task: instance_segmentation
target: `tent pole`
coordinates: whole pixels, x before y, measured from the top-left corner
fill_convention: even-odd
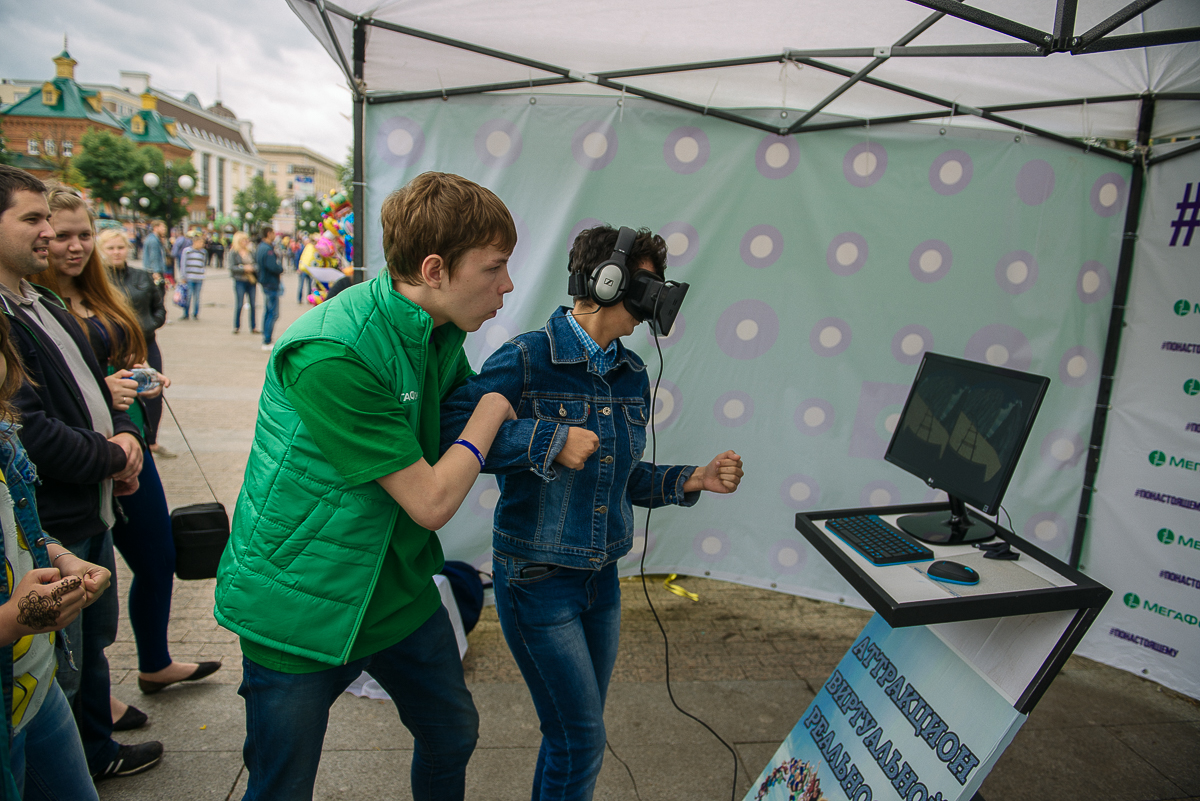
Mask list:
[[[1072,51],[1073,55],[1091,54],[1111,51],[1200,41],[1200,27],[1194,27],[1147,32],[1136,34],[1103,37],[1086,46],[1077,46]]]
[[[1078,567],[1087,530],[1107,420],[1110,408],[1115,371],[1124,323],[1124,316],[1132,273],[1147,168],[1144,160],[1138,157],[1133,164],[1117,277],[1113,289],[1113,302],[1098,391],[1079,507],[1069,560],[1071,567]],[[1153,95],[1148,95],[1142,99],[1136,140],[1142,153],[1150,142],[1156,100]]]
[[[362,89],[365,70],[366,26],[362,20],[355,20],[354,25],[354,50],[353,57],[354,67],[353,136],[354,140],[353,155],[353,189],[354,239],[352,284],[359,284],[366,280],[365,260],[367,222],[365,212],[366,187],[364,177],[364,119],[366,104]]]
[[[1053,33],[1053,48],[1058,51],[1069,51],[1074,42],[1074,30],[1078,0],[1058,0],[1055,17]]]
[[[1039,30],[965,4],[957,0],[909,0],[911,3],[933,9],[994,31],[1040,46],[1050,46],[1052,36]]]
[[[1076,45],[1080,50],[1085,49],[1093,43],[1156,4],[1161,0],[1136,0],[1095,26],[1078,37]]]

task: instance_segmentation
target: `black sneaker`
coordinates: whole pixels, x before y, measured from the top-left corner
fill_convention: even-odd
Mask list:
[[[163,745],[156,740],[132,745],[120,745],[116,758],[101,770],[92,774],[93,780],[97,782],[108,778],[134,775],[155,767],[161,760],[163,753]]]

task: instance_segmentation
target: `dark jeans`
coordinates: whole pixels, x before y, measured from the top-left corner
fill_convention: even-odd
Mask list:
[[[313,289],[312,279],[311,275],[306,272],[298,272],[298,288],[297,299],[298,303],[302,302]]]
[[[263,285],[264,308],[262,332],[264,345],[272,343],[273,331],[279,316],[279,301],[283,291],[283,284],[278,284],[273,289]]]
[[[128,522],[119,517],[113,528],[113,543],[119,550],[133,573],[129,589],[127,610],[136,641],[139,671],[143,673],[153,673],[168,667],[172,661],[168,650],[167,633],[171,605],[175,559],[175,549],[172,536],[170,516],[162,484],[150,451],[146,450],[138,489],[134,494],[120,498]]]
[[[109,664],[104,650],[115,641],[118,622],[118,593],[115,561],[111,531],[66,546],[79,558],[110,570],[112,574],[112,585],[64,629],[71,643],[72,655],[79,671],[72,671],[60,656],[57,678],[74,709],[90,772],[99,772],[115,759],[119,746],[112,738]]]
[[[153,398],[140,400],[146,413],[145,440],[147,445],[154,445],[157,440],[157,433],[163,413],[163,404],[162,395]],[[147,344],[147,363],[156,370],[161,372],[163,368],[162,355],[156,340],[150,340]]]
[[[529,688],[543,735],[533,779],[532,800],[590,801],[604,755],[606,736],[603,715],[607,691],[618,650],[621,607],[617,568],[615,562],[598,571],[534,564],[495,553],[493,563],[496,608],[504,636]]]
[[[314,673],[288,674],[269,669],[243,657],[243,681],[238,692],[246,700],[247,732],[243,753],[249,776],[245,801],[268,799],[272,801],[311,801],[331,705],[365,669],[388,692],[415,741],[411,770],[412,796],[416,801],[463,800],[465,789],[465,770],[478,737],[478,714],[465,683],[454,632],[444,607],[439,607],[433,616],[404,640],[371,656]]]
[[[256,329],[256,294],[257,284],[246,281],[236,280],[234,284],[235,293],[234,330],[240,330],[242,311],[243,305],[247,300],[249,304],[248,319],[251,330]]]

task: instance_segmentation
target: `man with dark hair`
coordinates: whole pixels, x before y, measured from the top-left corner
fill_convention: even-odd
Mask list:
[[[433,579],[444,563],[436,533],[459,507],[482,467],[497,427],[513,413],[508,401],[495,394],[484,397],[468,415],[460,438],[439,458],[439,403],[471,373],[463,348],[465,336],[497,313],[512,286],[506,267],[517,237],[510,213],[493,193],[458,176],[426,172],[386,199],[381,216],[388,269],[324,302],[292,324],[273,349],[260,402],[255,436],[217,580],[215,617],[220,624],[240,636],[247,721],[244,757],[250,777],[245,799],[311,799],[331,703],[365,669],[387,690],[416,741],[412,762],[412,793],[416,801],[463,799],[466,767],[477,740],[478,716],[465,682],[455,637]]]
[[[283,271],[273,244],[275,237],[274,230],[269,226],[262,228],[262,239],[255,253],[258,280],[263,292],[264,302],[263,324],[262,328],[263,338],[262,350],[269,352],[273,347],[273,331],[279,316],[279,300],[282,294],[281,276]]]
[[[54,293],[36,291],[24,278],[47,270],[49,242],[55,235],[43,184],[25,172],[0,165],[0,302],[11,323],[12,339],[28,377],[12,400],[21,418],[20,439],[37,468],[41,484],[36,496],[42,528],[69,548],[56,555],[54,565],[64,574],[84,575],[90,569],[115,572],[111,528],[115,520],[114,494],[134,493],[142,463],[142,442],[137,428],[125,412],[113,410],[112,397],[85,334]],[[109,667],[103,649],[115,639],[118,614],[117,593],[106,593],[67,629],[78,671],[63,666],[57,675],[69,697],[75,694],[80,731],[91,772],[97,779],[137,773],[157,765],[162,755],[161,742],[121,745],[112,740]]]

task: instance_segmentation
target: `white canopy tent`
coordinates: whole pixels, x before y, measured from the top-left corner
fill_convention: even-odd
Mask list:
[[[1111,310],[1095,392],[1096,411],[1081,430],[1086,452],[1068,561],[1080,564],[1113,391],[1147,176],[1157,166],[1200,148],[1200,4],[1193,0],[993,0],[968,5],[950,0],[744,0],[737,2],[650,0],[579,0],[570,4],[537,0],[484,3],[479,0],[287,1],[344,71],[355,99],[355,185],[366,189],[364,166],[369,157],[368,107],[485,96],[514,109],[513,100],[559,94],[639,99],[744,128],[751,135],[797,138],[838,129],[862,129],[869,138],[905,124],[924,123],[933,129],[1005,131],[1018,142],[1033,137],[1119,164],[1129,180],[1111,291]],[[357,281],[365,275],[365,252],[373,241],[364,190],[355,192]]]

